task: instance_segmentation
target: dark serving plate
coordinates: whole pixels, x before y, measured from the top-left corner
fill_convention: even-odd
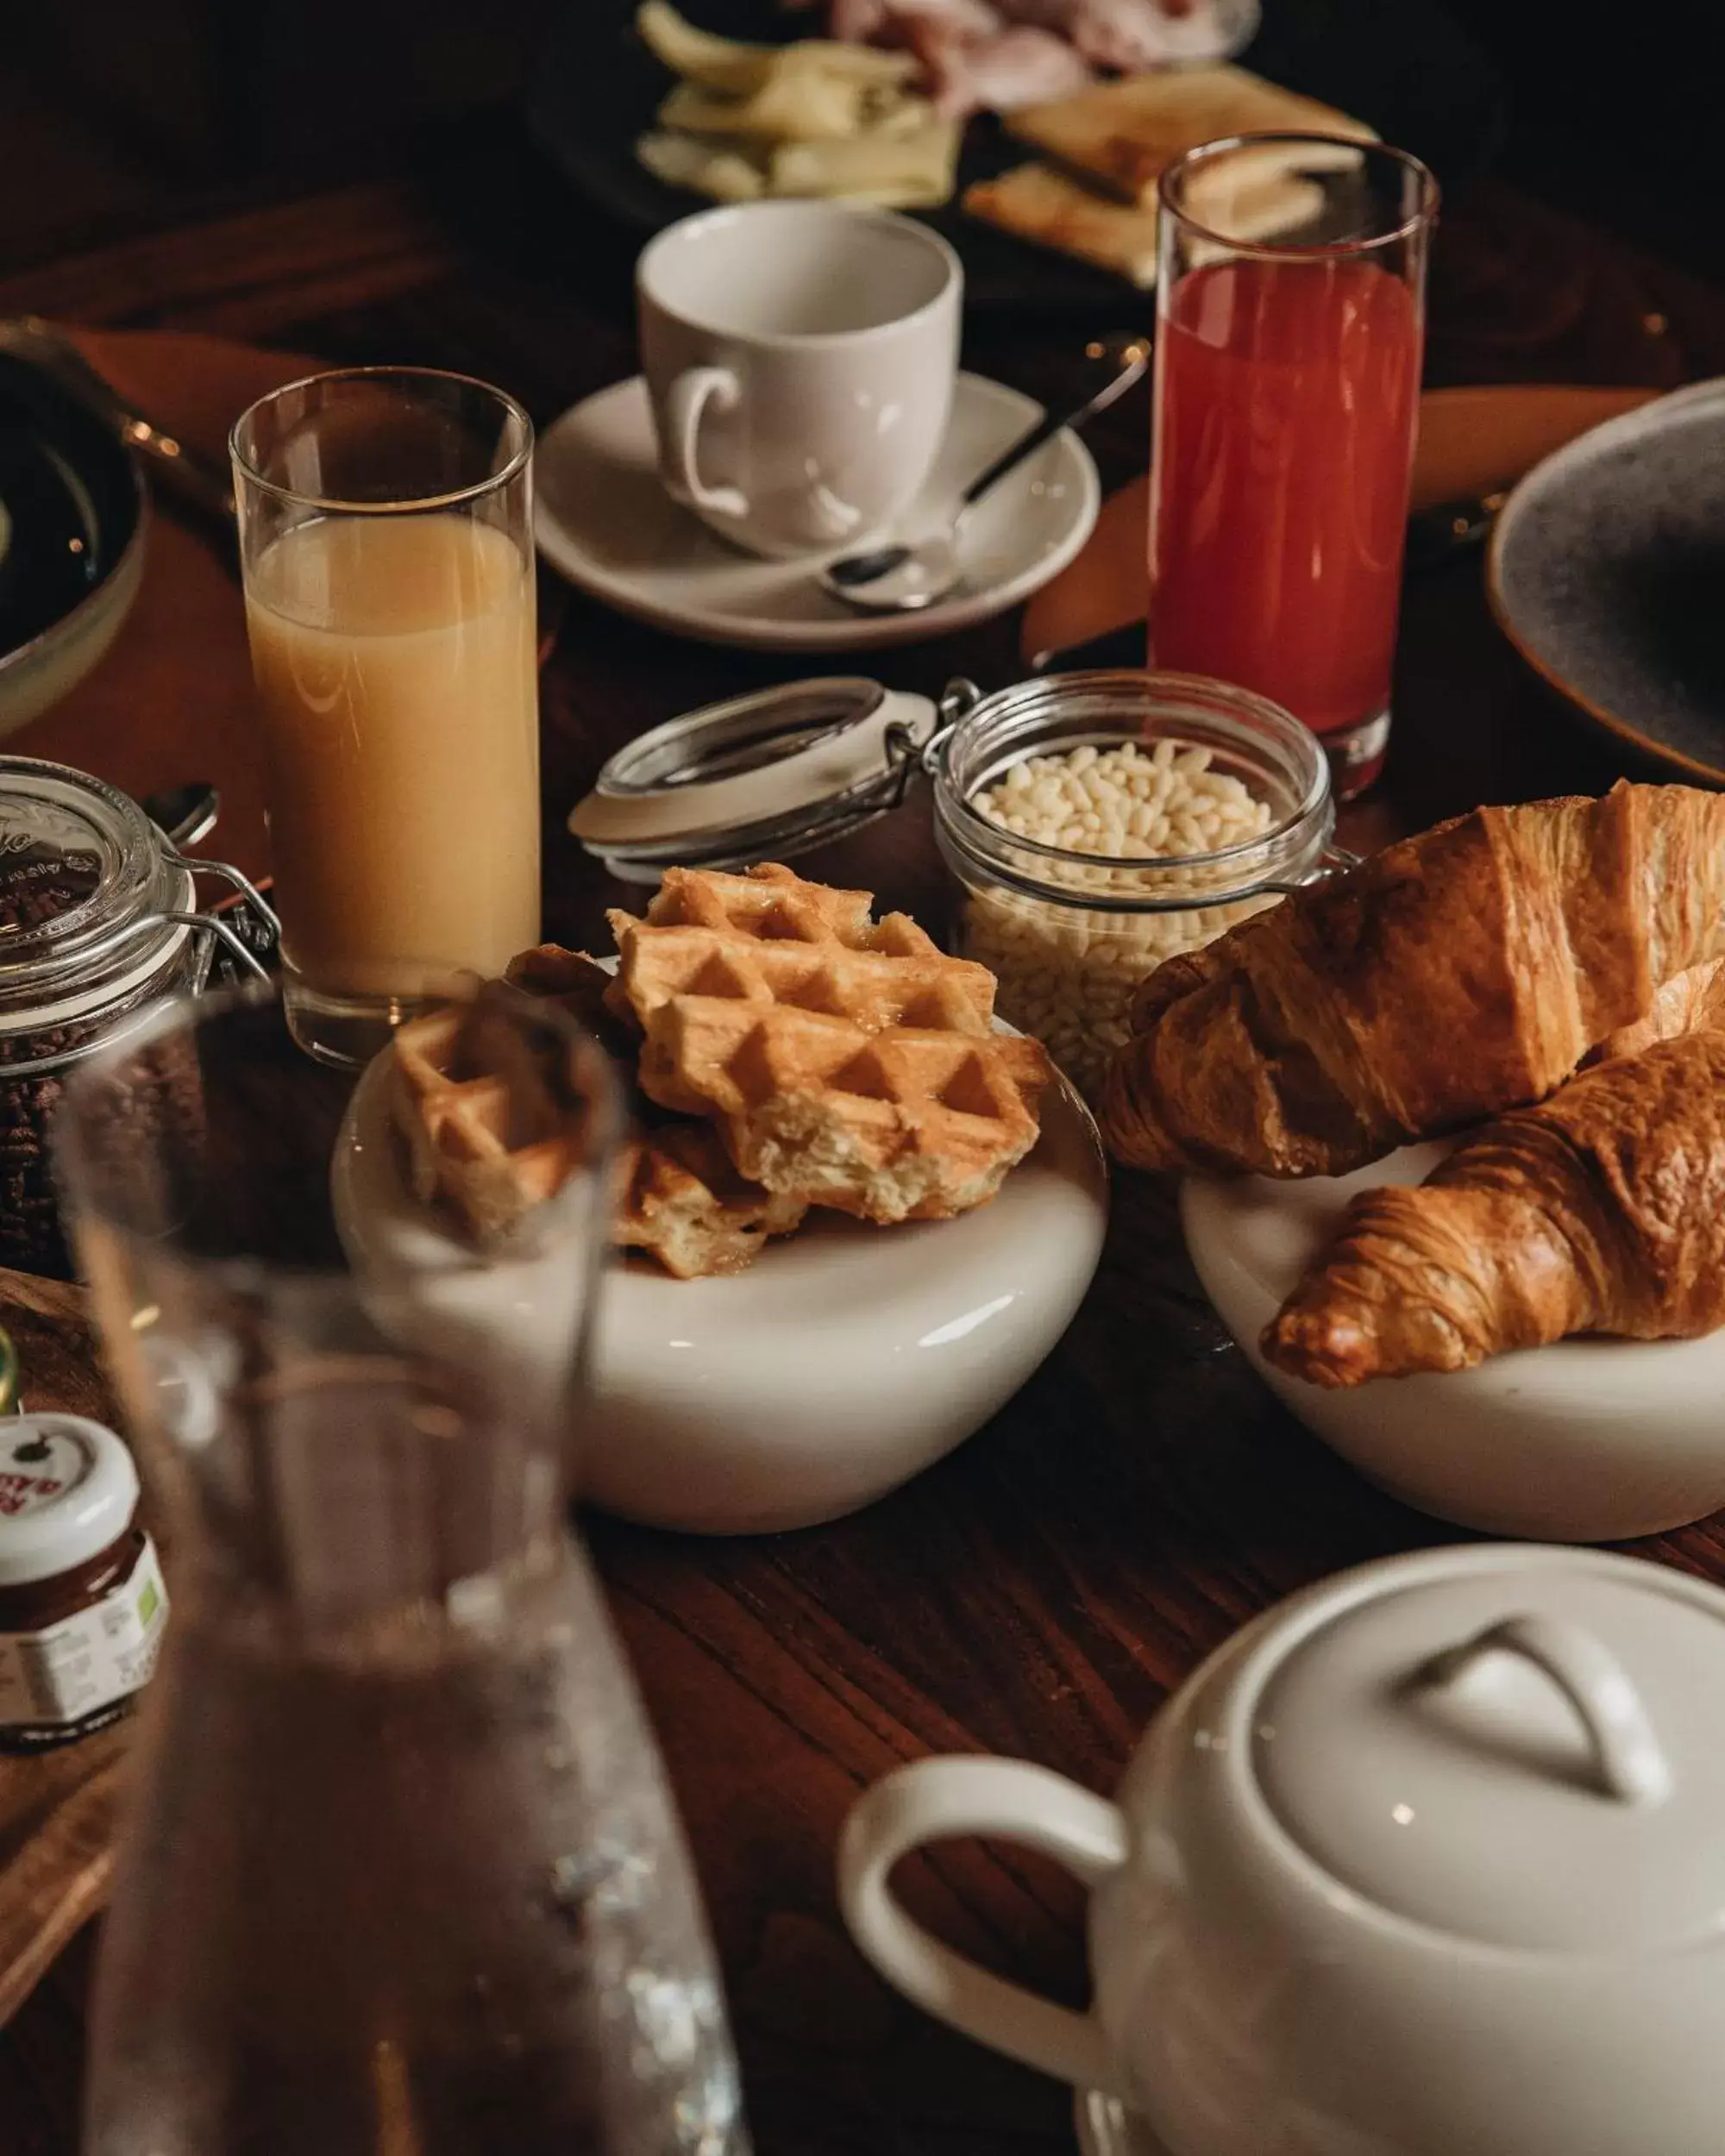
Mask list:
[[[1623,744],[1679,776],[1725,787],[1725,379],[1694,385],[1604,423],[1551,455],[1520,482],[1496,521],[1487,570],[1487,592],[1500,624],[1528,663],[1569,702]]]
[[[12,354],[0,351],[0,736],[14,731],[66,693],[102,657],[129,608],[141,578],[147,516],[145,487],[130,456],[105,425],[55,380]]]
[[[1371,123],[1385,140],[1422,157],[1452,191],[1476,176],[1495,153],[1503,126],[1503,90],[1490,60],[1434,0],[1264,0],[1263,26],[1239,62],[1286,87],[1324,100]],[[650,126],[670,78],[631,30],[635,0],[570,0],[537,69],[528,106],[529,125],[543,152],[586,199],[644,236],[705,204],[703,197],[661,184],[636,162],[633,144]],[[956,205],[926,215],[961,253],[973,308],[1079,314],[1088,323],[1142,318],[1147,298],[1123,279],[1074,260],[1025,244],[966,216]],[[684,11],[702,28],[766,42],[812,32],[814,15],[787,16],[775,0],[687,0]],[[972,122],[961,164],[960,185],[996,172],[1030,154],[986,117]]]

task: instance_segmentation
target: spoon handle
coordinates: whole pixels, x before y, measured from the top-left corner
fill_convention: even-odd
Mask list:
[[[960,499],[963,508],[971,507],[1000,479],[1061,430],[1079,426],[1111,405],[1143,376],[1149,361],[1149,344],[1146,339],[1126,348],[1119,371],[1079,405],[1049,411],[1013,442],[965,489]]]

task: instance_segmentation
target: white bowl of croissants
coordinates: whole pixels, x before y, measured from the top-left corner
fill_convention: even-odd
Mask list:
[[[1620,784],[1609,795],[1478,811],[1407,841],[1163,968],[1145,985],[1105,1089],[1103,1126],[1125,1164],[1188,1172],[1182,1211],[1194,1263],[1220,1314],[1272,1388],[1311,1429],[1391,1493],[1441,1519],[1498,1533],[1575,1540],[1614,1539],[1666,1530],[1725,1507],[1725,798],[1684,787]]]

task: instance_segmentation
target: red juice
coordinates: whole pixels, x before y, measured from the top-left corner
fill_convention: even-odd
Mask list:
[[[1158,335],[1151,548],[1153,664],[1235,682],[1278,702],[1320,734],[1354,727],[1386,711],[1397,616],[1421,351],[1421,322],[1416,295],[1401,278],[1365,260],[1232,260],[1190,271],[1174,291]],[[1373,768],[1381,759],[1381,739],[1367,751]]]

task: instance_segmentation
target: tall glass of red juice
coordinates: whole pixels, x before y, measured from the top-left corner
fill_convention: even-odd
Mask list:
[[[1383,765],[1422,350],[1425,266],[1438,201],[1435,181],[1418,160],[1382,145],[1308,135],[1264,135],[1212,142],[1187,154],[1163,176],[1151,536],[1152,664],[1234,682],[1286,706],[1325,739],[1339,796],[1359,793]]]

